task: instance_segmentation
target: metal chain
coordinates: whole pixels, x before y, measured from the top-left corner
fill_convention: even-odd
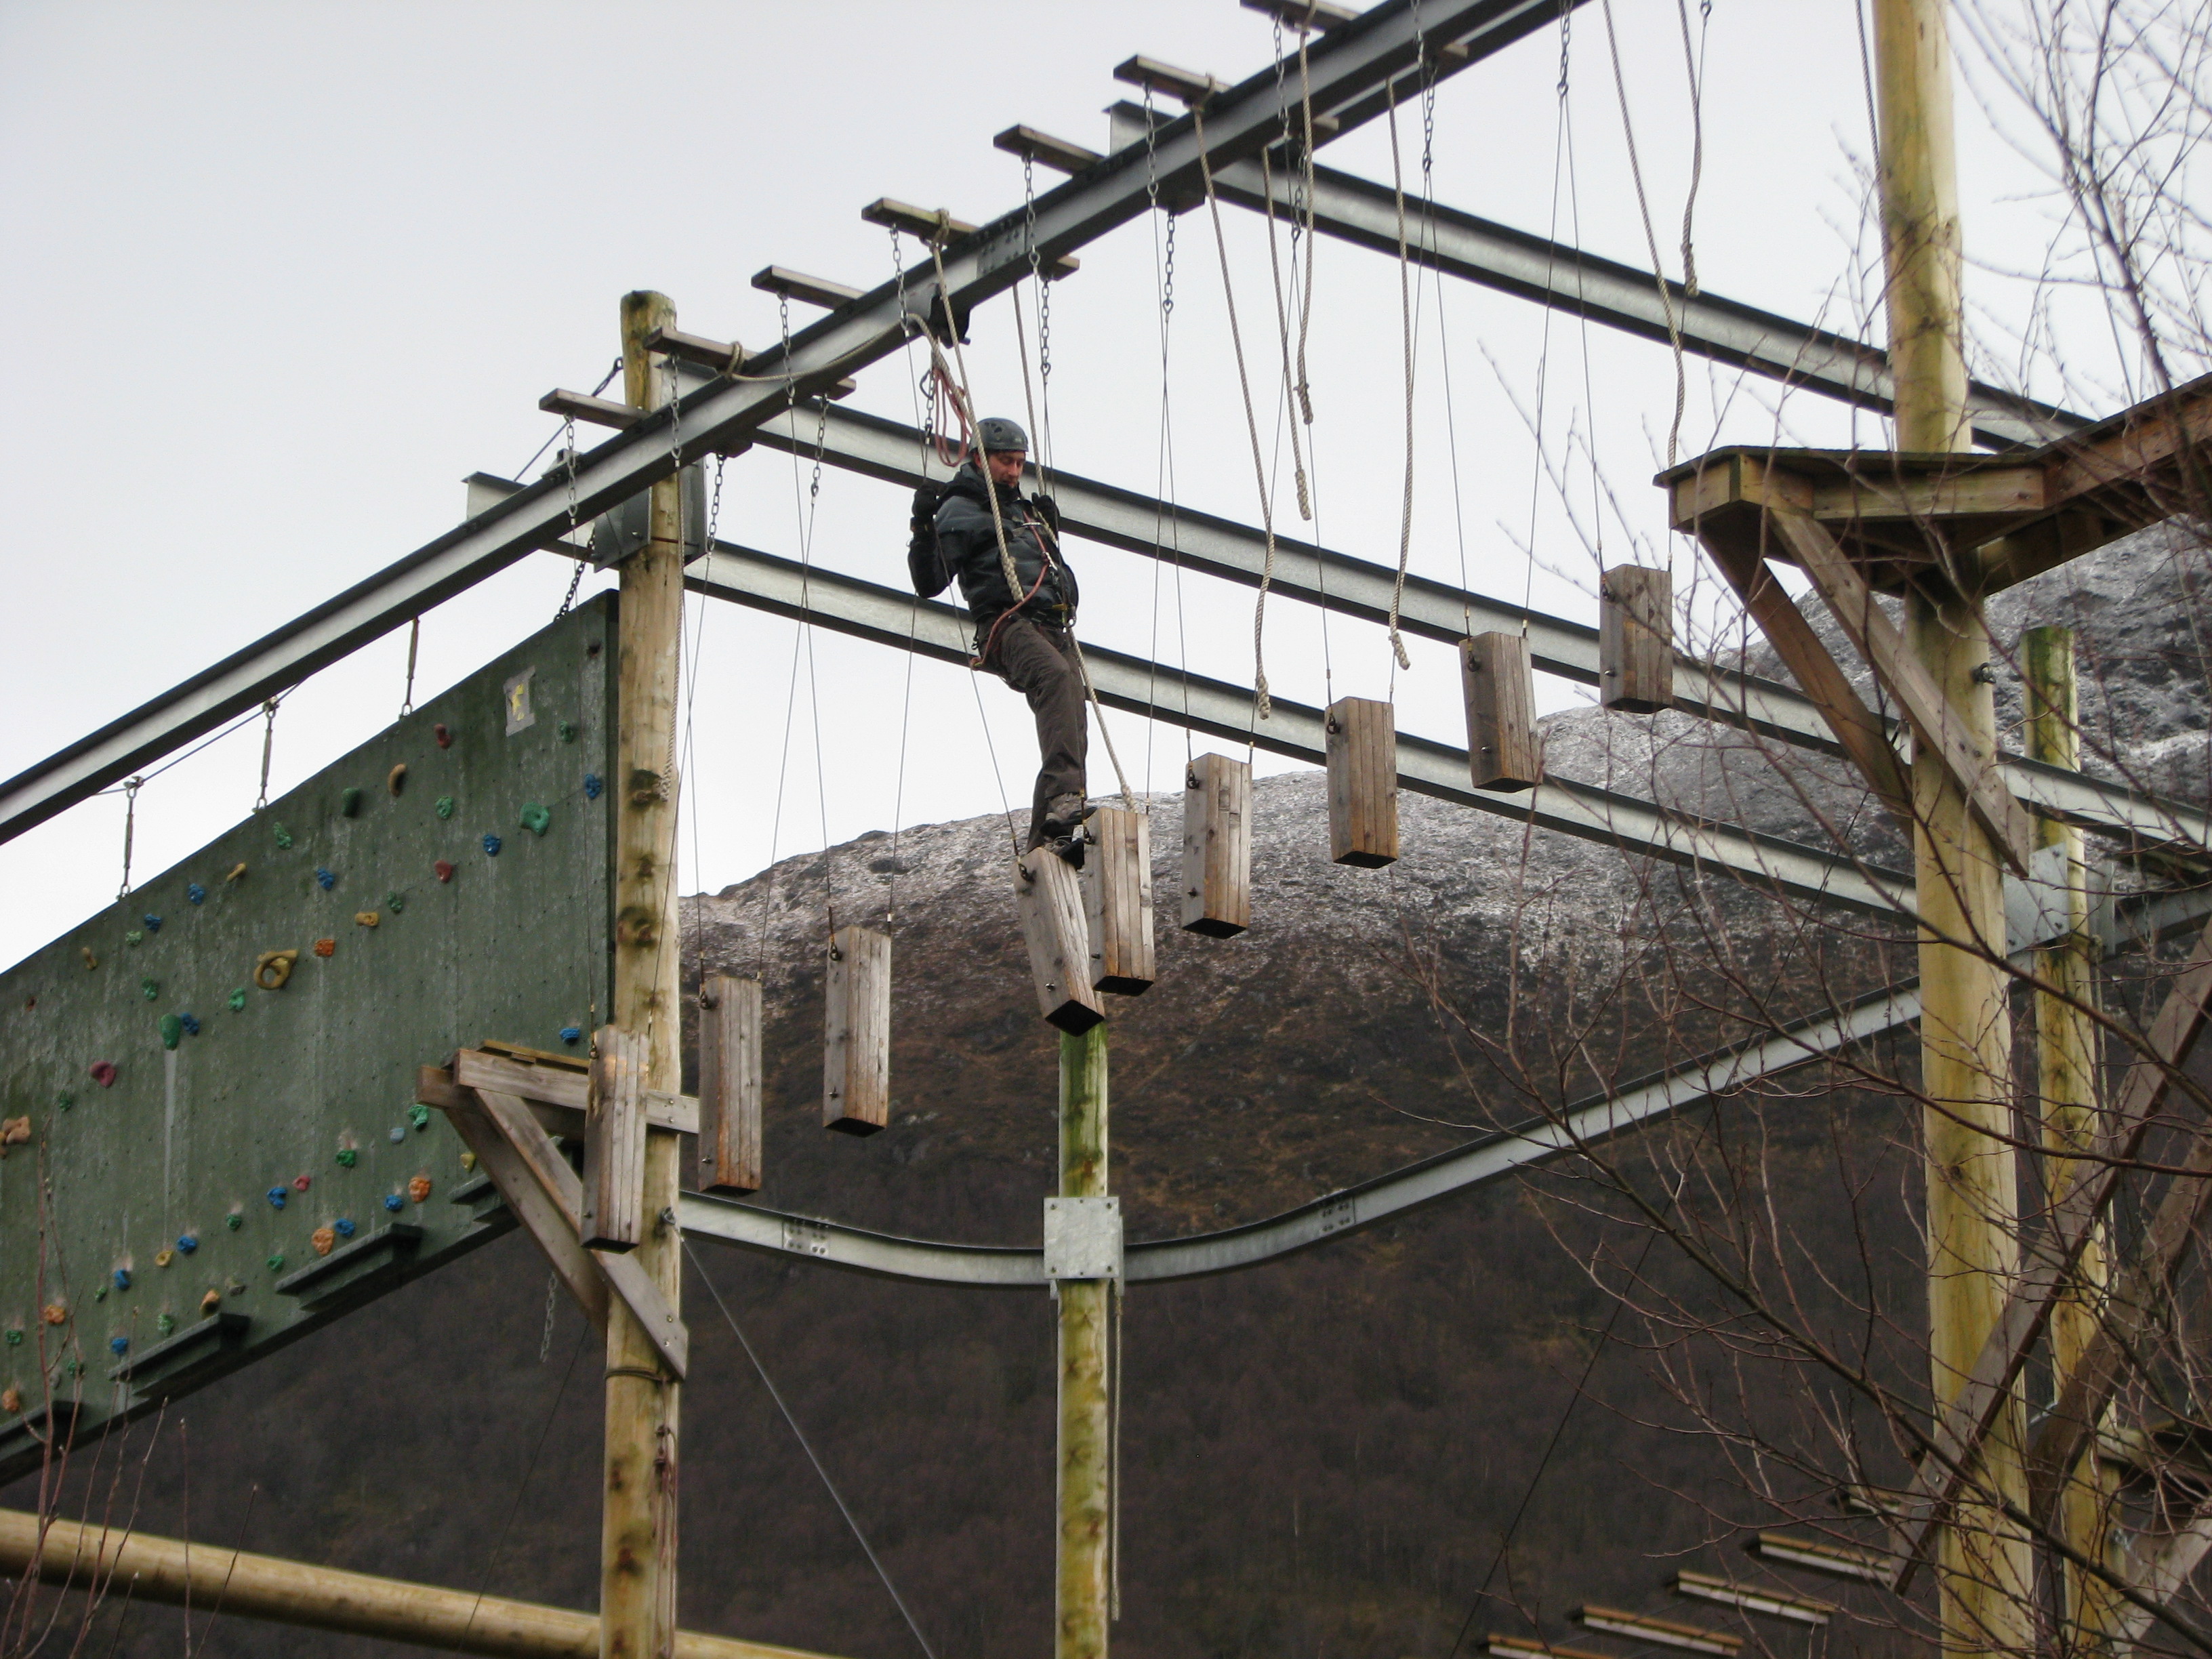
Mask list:
[[[574,419],[572,414],[564,420],[563,451],[567,483],[567,513],[569,538],[573,542],[578,522],[577,463]],[[579,557],[566,594],[556,615],[556,623],[569,613],[579,591],[585,568],[585,562]]]

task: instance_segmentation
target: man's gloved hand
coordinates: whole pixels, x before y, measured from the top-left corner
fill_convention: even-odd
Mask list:
[[[915,489],[910,507],[910,528],[916,531],[933,524],[935,514],[943,500],[943,491],[939,486],[927,483]]]
[[[1056,501],[1051,497],[1040,494],[1031,496],[1030,502],[1032,508],[1056,536],[1060,529],[1060,520]]]

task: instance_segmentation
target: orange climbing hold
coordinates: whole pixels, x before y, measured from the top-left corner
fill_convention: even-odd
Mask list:
[[[432,1182],[428,1176],[418,1175],[409,1182],[407,1189],[410,1199],[417,1205],[426,1201],[432,1193]]]
[[[319,957],[328,958],[333,956],[336,944],[335,938],[325,938],[315,940],[313,947],[314,954]]]
[[[23,1396],[19,1388],[10,1386],[0,1391],[0,1412],[12,1416],[21,1413],[23,1409]]]
[[[311,1243],[318,1255],[325,1256],[330,1254],[335,1244],[337,1237],[335,1231],[331,1226],[325,1225],[315,1230],[311,1236]]]
[[[65,1305],[58,1303],[46,1304],[42,1310],[41,1316],[45,1323],[52,1326],[58,1326],[65,1323],[68,1318],[68,1312]]]
[[[204,1315],[211,1314],[219,1308],[221,1302],[221,1291],[210,1287],[202,1297],[199,1306]]]

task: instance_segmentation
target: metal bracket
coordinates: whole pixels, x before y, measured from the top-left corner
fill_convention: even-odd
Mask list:
[[[1044,1273],[1049,1281],[1109,1279],[1119,1284],[1123,1279],[1123,1227],[1118,1197],[1048,1197],[1044,1201]]]

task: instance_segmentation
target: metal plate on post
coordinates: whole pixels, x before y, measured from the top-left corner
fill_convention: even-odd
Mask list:
[[[1048,1197],[1044,1201],[1044,1272],[1048,1280],[1121,1279],[1123,1269],[1123,1229],[1118,1196],[1098,1197]]]

